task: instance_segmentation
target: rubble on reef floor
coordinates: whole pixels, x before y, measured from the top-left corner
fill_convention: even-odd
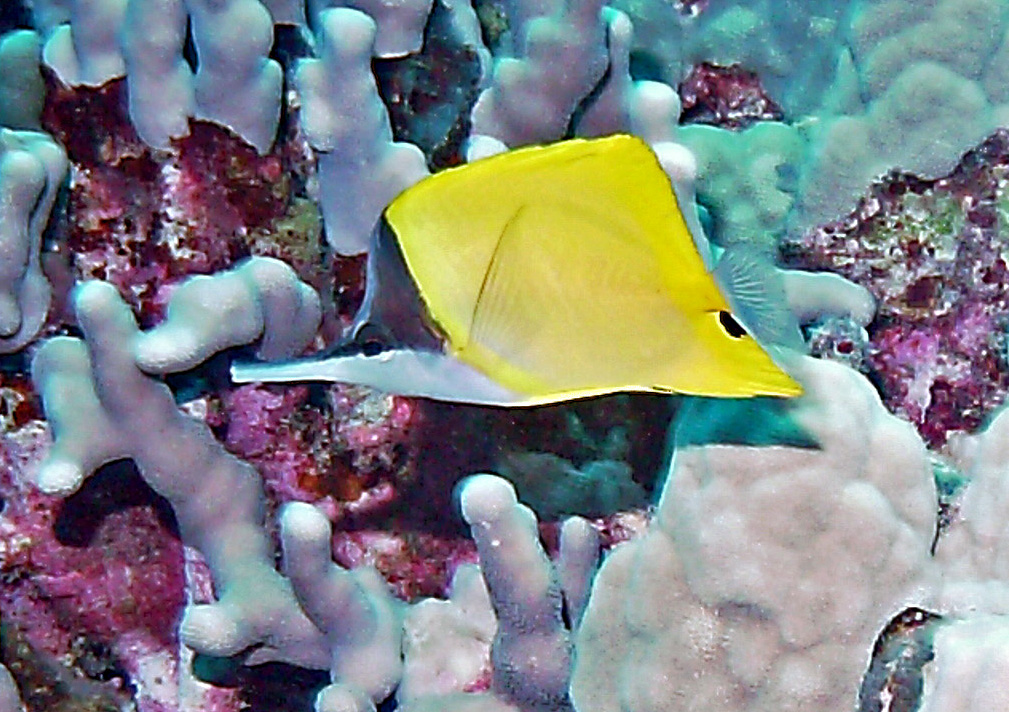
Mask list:
[[[951,175],[930,181],[903,174],[893,174],[877,182],[850,217],[817,229],[782,247],[791,266],[839,273],[869,289],[877,301],[877,316],[868,329],[868,340],[846,337],[843,324],[835,324],[833,338],[818,334],[816,348],[836,359],[851,359],[878,384],[887,406],[916,425],[930,446],[942,448],[951,432],[974,432],[1004,401],[1009,383],[1007,328],[1009,324],[1009,246],[1006,236],[1009,175],[1009,133],[1002,129],[969,154]]]

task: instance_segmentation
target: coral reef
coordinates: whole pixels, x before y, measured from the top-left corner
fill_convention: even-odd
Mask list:
[[[0,670],[0,712],[131,709],[140,712],[468,711],[827,710],[959,712],[1004,707],[1009,575],[1005,568],[1007,414],[998,412],[1009,386],[1009,222],[1008,4],[1007,0],[692,1],[630,0],[409,0],[11,0],[0,7]],[[232,360],[282,360],[337,347],[363,297],[373,226],[390,200],[430,173],[523,145],[620,132],[640,135],[661,161],[706,266],[742,253],[780,260],[774,306],[752,330],[761,338],[779,321],[799,321],[809,354],[774,351],[807,392],[791,401],[621,395],[523,411],[438,403],[344,384],[234,385],[228,375]]]
[[[370,65],[377,31],[375,21],[363,13],[345,8],[324,11],[318,18],[320,29],[320,58],[301,61],[295,78],[302,97],[302,120],[309,143],[318,152],[320,199],[329,244],[337,254],[356,254],[366,251],[372,230],[386,204],[403,190],[427,174],[424,156],[414,144],[393,141],[387,110],[380,99]]]
[[[0,710],[7,712],[17,712],[24,709],[21,701],[20,694],[16,686],[15,681],[6,667],[0,665]]]

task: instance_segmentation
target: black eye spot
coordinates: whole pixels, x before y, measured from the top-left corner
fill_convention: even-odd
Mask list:
[[[375,339],[369,339],[364,342],[361,347],[361,352],[364,356],[369,357],[377,356],[384,351],[384,347],[382,343]]]
[[[741,338],[746,335],[746,331],[735,319],[728,311],[719,311],[718,316],[719,322],[728,335],[733,338]]]

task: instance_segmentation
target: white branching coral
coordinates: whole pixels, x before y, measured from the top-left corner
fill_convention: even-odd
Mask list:
[[[402,604],[392,598],[379,574],[367,566],[348,572],[331,561],[331,527],[325,516],[312,505],[296,502],[285,505],[280,517],[285,573],[291,581],[297,599],[312,622],[325,633],[331,656],[330,668],[332,684],[321,691],[316,701],[316,712],[335,710],[366,712],[391,694],[403,673],[400,652],[402,633]]]
[[[363,13],[347,8],[325,10],[319,16],[320,58],[300,61],[294,78],[303,102],[302,122],[310,144],[318,154],[320,201],[328,243],[338,254],[358,254],[366,251],[375,224],[387,204],[396,196],[428,173],[423,153],[414,144],[394,141],[387,109],[379,96],[375,79],[371,72],[371,61],[376,35],[376,22]]]
[[[258,257],[247,260],[231,270],[210,276],[195,276],[188,279],[172,294],[164,322],[138,337],[136,351],[138,365],[147,372],[159,374],[184,371],[201,363],[215,353],[230,347],[258,342],[257,356],[267,360],[290,358],[299,354],[311,343],[321,319],[321,308],[318,294],[299,279],[289,266],[277,259]]]
[[[43,235],[67,167],[65,151],[45,133],[0,129],[0,354],[18,351],[34,338],[45,322],[51,298],[51,287],[42,270],[40,255]]]

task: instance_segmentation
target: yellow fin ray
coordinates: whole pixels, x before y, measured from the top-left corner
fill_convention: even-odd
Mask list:
[[[683,341],[692,338],[688,324],[674,303],[657,264],[639,240],[627,239],[627,232],[612,229],[605,215],[597,215],[594,211],[574,210],[563,202],[524,207],[508,224],[497,246],[478,299],[466,342],[457,351],[458,357],[476,367],[491,372],[507,386],[531,394],[550,389],[568,391],[632,388],[645,390],[668,375],[669,366],[677,364]],[[572,245],[557,235],[577,234],[576,259],[572,259]]]

